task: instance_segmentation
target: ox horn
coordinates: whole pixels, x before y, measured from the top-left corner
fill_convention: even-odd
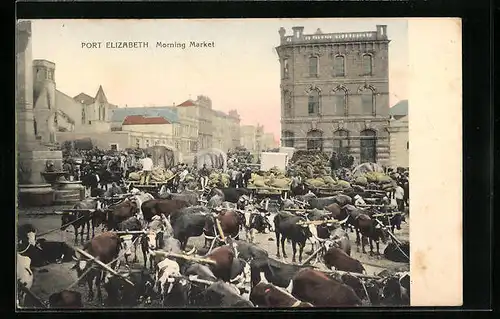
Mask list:
[[[339,224],[343,224],[346,223],[349,217],[348,215],[345,219],[340,221]]]
[[[196,252],[196,248],[194,245],[193,247],[188,253],[187,251],[186,255],[189,255],[187,256],[192,255]]]
[[[54,214],[58,215],[62,215],[64,213],[61,211],[54,211]]]

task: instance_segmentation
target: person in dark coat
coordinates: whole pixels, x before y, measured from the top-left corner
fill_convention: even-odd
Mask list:
[[[339,167],[339,160],[336,152],[333,152],[331,157],[330,160],[330,166],[333,178],[334,177],[336,176],[336,171]]]

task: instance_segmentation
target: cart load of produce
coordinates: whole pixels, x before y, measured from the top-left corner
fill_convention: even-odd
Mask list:
[[[252,173],[251,177],[248,187],[253,188],[257,188],[264,189],[268,188],[279,189],[290,189],[291,180],[285,176],[285,172],[281,171],[276,167],[272,167],[269,171],[265,172],[260,175],[256,173]]]
[[[154,167],[152,170],[150,180],[153,182],[168,182],[174,175],[174,173],[170,170],[166,170],[165,168],[159,167]],[[129,180],[134,181],[138,181],[140,180],[143,173],[144,172],[140,171],[138,172],[133,172],[129,174]]]
[[[364,187],[372,185],[376,187],[368,187],[370,188],[374,188],[382,190],[389,191],[395,188],[396,182],[387,175],[383,173],[370,171],[364,174],[364,175],[356,177],[353,182],[353,184],[362,186]]]
[[[229,186],[230,176],[227,174],[214,172],[209,175],[208,187],[218,187],[220,183],[221,185],[222,183],[223,187],[227,187]]]
[[[291,174],[296,174],[303,179],[312,179],[331,175],[331,169],[329,165],[329,159],[326,153],[319,151],[303,151],[299,150],[294,153],[290,163],[289,169]]]
[[[370,162],[366,163],[363,163],[357,166],[353,169],[352,174],[354,178],[361,176],[363,176],[367,173],[372,172],[382,173],[384,172],[383,168],[379,165],[375,163],[371,163]]]

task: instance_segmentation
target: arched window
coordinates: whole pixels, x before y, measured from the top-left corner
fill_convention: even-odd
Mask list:
[[[309,93],[308,102],[308,113],[309,115],[318,114],[319,112],[319,106],[320,96],[318,91],[316,90],[314,90]]]
[[[343,116],[347,115],[347,95],[346,93],[343,89],[339,88],[334,92],[334,114],[337,116]]]
[[[282,135],[282,145],[285,147],[294,147],[294,132],[288,131],[284,131]]]
[[[318,74],[318,57],[314,56],[313,56],[309,58],[309,73],[311,77],[316,77]]]
[[[307,150],[318,150],[322,151],[323,149],[323,141],[322,137],[323,133],[321,131],[317,130],[312,130],[307,133]]]
[[[361,131],[360,150],[360,163],[371,162],[376,164],[376,140],[377,142],[376,132],[370,129],[365,130]]]
[[[285,90],[283,93],[284,116],[287,117],[291,117],[292,115],[292,99],[291,92]]]
[[[362,114],[365,115],[375,115],[374,100],[374,95],[372,90],[370,89],[364,89],[361,93]]]
[[[371,76],[372,74],[372,56],[368,54],[364,54],[362,58],[363,68],[363,75],[366,76]]]
[[[339,55],[334,58],[334,76],[337,77],[341,77],[345,76],[345,61],[344,57]]]
[[[348,131],[344,130],[338,130],[334,132],[333,149],[338,155],[342,154],[346,154],[346,156],[349,152],[349,143],[350,145],[349,135]]]

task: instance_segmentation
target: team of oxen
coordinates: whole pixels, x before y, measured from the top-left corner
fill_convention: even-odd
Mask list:
[[[80,202],[69,212],[61,214],[61,229],[74,228],[74,247],[63,242],[52,242],[36,238],[36,230],[30,225],[21,225],[18,230],[18,283],[27,288],[22,297],[26,305],[37,306],[38,301],[30,300],[29,289],[34,281],[31,266],[37,267],[56,262],[73,262],[79,285],[88,285],[88,298],[108,307],[130,307],[151,304],[169,308],[178,307],[344,307],[364,305],[409,305],[409,273],[393,273],[387,276],[368,276],[361,262],[351,257],[350,235],[355,231],[357,247],[365,254],[365,244],[369,242],[371,254],[380,255],[379,241],[386,243],[395,226],[398,230],[402,216],[375,217],[376,210],[358,208],[352,205],[353,199],[343,194],[320,198],[311,193],[294,196],[289,199],[280,198],[275,210],[270,209],[269,200],[257,203],[249,190],[242,188],[213,189],[204,196],[191,190],[156,198],[150,194],[136,190],[116,202],[99,198],[89,198]],[[82,296],[76,291],[67,289],[51,295],[48,301],[50,308],[83,308]],[[266,251],[254,243],[255,232],[274,232],[276,236],[277,259],[271,258]],[[303,252],[307,242],[311,242],[311,253],[316,247],[325,265],[334,271],[322,271],[314,266],[303,263]],[[205,236],[205,246],[186,251],[189,238]],[[287,258],[285,241],[292,244],[292,265],[279,259]],[[142,254],[142,268],[134,267]],[[101,288],[105,290],[107,297],[103,298]],[[239,238],[243,231],[245,240]],[[80,241],[82,248],[75,248]]]

